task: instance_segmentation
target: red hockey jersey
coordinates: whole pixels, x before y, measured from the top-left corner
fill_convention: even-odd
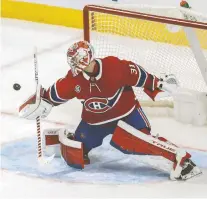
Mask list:
[[[116,57],[109,56],[102,59],[96,59],[96,64],[99,69],[97,76],[90,76],[85,73],[81,73],[73,78],[71,71],[70,70],[65,77],[60,79],[48,89],[44,96],[46,98],[54,104],[55,106],[66,102],[71,99],[75,97],[79,99],[83,103],[82,118],[87,123],[94,125],[104,124],[112,121],[117,120],[126,116],[132,112],[137,104],[137,100],[135,95],[132,89],[132,86],[143,87],[144,90],[153,100],[155,96],[160,91],[157,87],[158,78],[152,75],[147,72],[140,66],[130,61],[121,60]]]

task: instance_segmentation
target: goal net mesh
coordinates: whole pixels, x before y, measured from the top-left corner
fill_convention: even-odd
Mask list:
[[[179,81],[181,87],[203,92],[207,92],[207,86],[205,82],[193,53],[190,47],[190,43],[186,35],[182,26],[172,25],[159,22],[151,21],[140,19],[99,12],[93,11],[89,11],[89,33],[90,41],[95,49],[96,57],[101,58],[108,56],[116,56],[122,59],[130,60],[144,67],[149,72],[159,77],[163,74],[175,74]],[[204,16],[186,9],[170,8],[155,8],[144,6],[119,5],[121,9],[156,15],[198,21],[207,23],[207,17]],[[199,44],[206,62],[207,58],[207,30],[199,29],[194,29],[196,35],[196,39]],[[152,103],[148,96],[143,92],[141,88],[134,88],[135,94],[139,100]],[[172,102],[172,98],[168,97],[159,99],[160,102]],[[118,73],[119,71],[114,72]]]

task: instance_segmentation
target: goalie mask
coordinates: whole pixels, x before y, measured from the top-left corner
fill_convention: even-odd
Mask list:
[[[71,69],[73,76],[77,76],[79,73],[83,71],[85,67],[89,66],[92,61],[93,61],[94,57],[94,50],[91,44],[86,41],[80,41],[75,43],[71,46],[70,46],[67,52],[67,61]]]

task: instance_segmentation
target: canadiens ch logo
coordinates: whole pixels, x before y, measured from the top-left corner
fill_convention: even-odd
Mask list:
[[[84,104],[86,110],[89,111],[93,112],[94,113],[103,113],[107,111],[112,107],[110,105],[109,107],[109,103],[108,99],[104,98],[100,98],[94,97],[95,98],[91,98],[85,101]]]
[[[108,98],[95,97],[91,97],[93,98],[87,99],[84,103],[85,109],[88,111],[95,113],[103,113],[107,111],[113,107],[119,99],[124,89],[124,87],[118,89],[116,93],[111,97],[107,99]]]
[[[75,86],[75,91],[78,93],[80,93],[81,89],[82,88],[78,85]]]

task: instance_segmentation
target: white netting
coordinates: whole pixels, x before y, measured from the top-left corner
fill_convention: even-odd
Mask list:
[[[179,80],[180,86],[186,88],[204,92],[207,92],[207,86],[202,75],[199,67],[190,46],[190,44],[182,27],[163,23],[144,20],[122,16],[118,16],[105,13],[95,12],[90,12],[90,34],[90,42],[94,45],[96,53],[96,57],[103,57],[111,55],[120,57],[119,58],[133,61],[143,66],[149,72],[158,76],[159,77],[162,73],[169,74],[175,74]],[[185,19],[192,20],[207,22],[207,17],[204,16],[186,9],[168,8],[154,8],[146,6],[137,6],[137,7],[129,5],[115,5],[122,9],[152,14]],[[196,39],[202,49],[201,53],[202,53],[206,63],[207,57],[207,30],[195,29]],[[148,101],[149,99],[146,94],[144,94],[140,88],[134,88],[136,95],[140,100]],[[170,101],[171,101],[171,98],[160,99]]]

